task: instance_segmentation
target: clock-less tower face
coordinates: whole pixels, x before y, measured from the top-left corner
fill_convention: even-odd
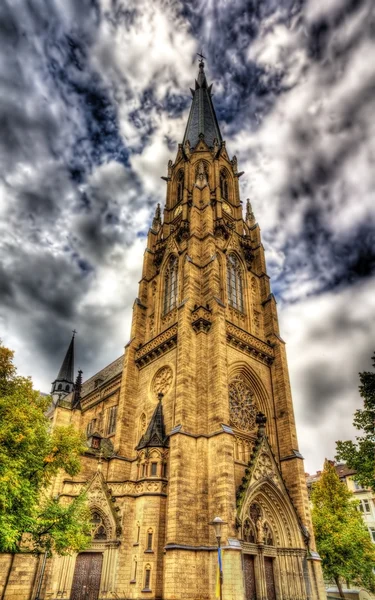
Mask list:
[[[181,214],[182,210],[182,205],[180,204],[181,205],[177,206],[173,213],[174,217],[176,217]]]

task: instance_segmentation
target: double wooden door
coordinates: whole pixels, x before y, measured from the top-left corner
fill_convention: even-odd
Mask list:
[[[70,600],[98,600],[99,594],[103,557],[102,553],[96,552],[78,554],[76,561],[71,593]]]
[[[244,569],[245,591],[246,600],[256,600],[257,597],[256,592],[255,571],[254,564],[255,557],[252,555],[244,554]],[[276,600],[276,594],[274,578],[273,559],[268,557],[264,557],[264,569],[265,581],[267,596],[267,600]]]

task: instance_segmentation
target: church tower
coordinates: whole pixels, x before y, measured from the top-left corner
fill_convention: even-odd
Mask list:
[[[185,134],[174,161],[169,161],[166,177],[166,200],[163,214],[158,204],[147,241],[138,296],[134,303],[131,335],[123,356],[82,385],[79,402],[56,407],[55,421],[71,422],[88,435],[88,448],[82,473],[75,480],[64,479],[53,492],[71,498],[86,488],[93,517],[93,541],[89,552],[54,560],[47,589],[50,596],[84,600],[83,592],[96,581],[92,598],[130,598],[211,600],[215,599],[216,540],[211,521],[216,517],[223,519],[223,600],[316,600],[325,598],[319,559],[315,549],[303,465],[298,447],[284,342],[280,336],[275,299],[270,289],[260,231],[248,199],[243,213],[236,156],[230,158],[219,128],[202,60],[192,94],[192,103]]]

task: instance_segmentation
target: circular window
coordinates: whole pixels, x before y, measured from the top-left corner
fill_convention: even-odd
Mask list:
[[[234,427],[244,431],[252,431],[256,426],[256,420],[257,408],[253,400],[253,395],[250,389],[244,381],[238,378],[233,381],[229,384],[230,421]]]

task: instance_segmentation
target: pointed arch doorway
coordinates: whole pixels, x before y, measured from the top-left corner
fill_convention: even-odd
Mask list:
[[[86,552],[78,555],[76,560],[71,593],[70,600],[98,600],[99,595],[102,569],[103,559],[103,554],[100,552]]]

